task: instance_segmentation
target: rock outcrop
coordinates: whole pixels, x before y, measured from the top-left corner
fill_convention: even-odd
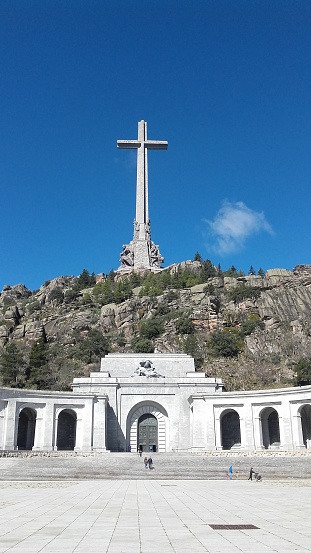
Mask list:
[[[0,350],[11,342],[15,342],[26,357],[34,343],[42,338],[50,347],[52,364],[57,365],[59,373],[76,363],[72,370],[85,371],[76,346],[87,337],[90,330],[95,330],[108,339],[112,350],[131,351],[133,338],[139,334],[141,321],[161,320],[162,332],[153,338],[155,351],[164,353],[185,351],[192,339],[200,362],[199,367],[210,373],[216,373],[230,381],[235,380],[240,367],[245,382],[247,371],[253,375],[249,386],[256,385],[260,371],[268,381],[270,369],[272,382],[286,383],[292,376],[291,367],[300,357],[311,356],[311,265],[298,265],[293,271],[274,269],[267,271],[263,277],[254,275],[230,277],[220,275],[209,278],[204,283],[180,289],[167,288],[159,295],[143,295],[141,286],[133,288],[131,298],[117,303],[102,303],[92,286],[83,290],[77,289],[77,278],[62,276],[43,284],[38,291],[32,292],[23,285],[5,286],[0,295]],[[210,357],[209,338],[213,332],[221,330],[238,329],[247,321],[255,321],[259,323],[244,339],[240,355],[235,359]],[[171,274],[186,270],[196,275],[200,272],[201,263],[188,261],[165,269]],[[194,332],[191,339],[177,330],[176,321],[181,317],[187,317],[192,320]],[[255,292],[244,297],[233,294],[239,287]],[[102,275],[96,286],[104,285],[105,279]],[[244,385],[236,383],[237,388]]]

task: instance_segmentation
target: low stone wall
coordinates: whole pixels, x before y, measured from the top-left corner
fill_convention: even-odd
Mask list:
[[[86,452],[64,451],[49,451],[51,452],[43,451],[21,451],[11,450],[13,451],[6,450],[2,450],[0,453],[0,458],[35,458],[33,457],[42,458],[64,458],[87,457],[97,457],[109,453],[108,451],[102,452]]]
[[[187,456],[192,457],[218,457],[222,458],[226,457],[231,458],[246,458],[250,457],[277,458],[287,457],[292,458],[302,457],[311,459],[311,450],[301,449],[303,450],[283,451],[268,450],[256,451],[233,451],[229,450],[223,451],[175,452],[162,454],[163,453],[153,453],[153,455],[160,456],[170,456],[183,457]],[[127,452],[113,452],[107,451],[101,452],[95,451],[91,452],[59,451],[32,451],[2,450],[0,453],[0,458],[18,458],[22,459],[29,458],[72,458],[107,457],[107,453],[109,457],[120,458],[138,456],[136,452],[129,453]]]

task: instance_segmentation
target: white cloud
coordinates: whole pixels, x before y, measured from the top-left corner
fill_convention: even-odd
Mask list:
[[[212,249],[217,253],[221,255],[225,255],[239,251],[243,249],[246,241],[251,235],[262,232],[267,232],[272,235],[274,233],[272,228],[266,220],[263,212],[257,212],[249,208],[242,202],[236,202],[232,203],[225,200],[222,206],[212,221],[204,220],[208,225],[208,237],[213,239]]]

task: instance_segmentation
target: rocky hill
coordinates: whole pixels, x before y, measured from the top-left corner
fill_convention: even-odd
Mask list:
[[[60,277],[44,283],[39,290],[32,292],[23,285],[5,286],[0,295],[0,366],[3,384],[12,386],[59,389],[68,389],[73,377],[87,375],[98,368],[100,357],[109,351],[163,352],[185,352],[194,356],[197,370],[204,370],[208,376],[222,377],[227,389],[245,389],[292,385],[295,381],[295,368],[298,361],[304,358],[311,358],[311,265],[299,265],[292,271],[281,269],[269,270],[261,276],[222,273],[214,268],[210,262],[188,261],[165,269],[159,274],[130,274],[122,276],[115,273],[96,277],[85,271],[78,277]]]

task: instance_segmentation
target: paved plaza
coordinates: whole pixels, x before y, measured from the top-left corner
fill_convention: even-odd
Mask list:
[[[8,481],[0,482],[1,493],[0,510],[0,552],[21,553],[84,553],[88,552],[127,553],[213,553],[256,552],[261,553],[276,552],[280,553],[311,551],[311,480],[271,480],[260,483],[240,479],[234,480],[156,480],[148,471],[144,480]],[[233,525],[251,525],[256,528],[232,528]],[[227,528],[215,529],[212,525],[231,525]]]

